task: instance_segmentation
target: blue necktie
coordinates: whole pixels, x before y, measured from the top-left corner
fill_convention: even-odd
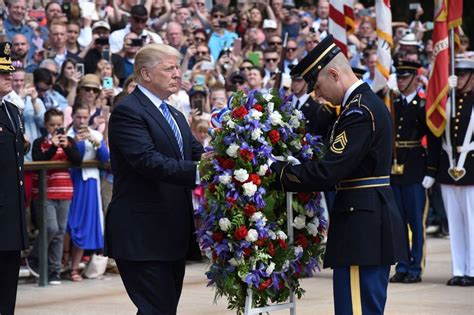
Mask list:
[[[160,105],[163,115],[167,121],[172,130],[180,148],[181,156],[184,157],[183,146],[183,141],[180,133],[178,129],[177,125],[172,117],[167,105],[165,102],[161,102],[163,103]]]

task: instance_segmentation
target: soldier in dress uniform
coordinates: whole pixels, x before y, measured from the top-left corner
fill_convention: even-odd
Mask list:
[[[25,213],[25,194],[23,182],[23,158],[24,154],[23,141],[23,123],[16,105],[3,100],[4,96],[11,92],[12,88],[11,82],[14,69],[10,57],[11,43],[0,43],[0,168],[2,172],[0,179],[0,314],[5,315],[14,314],[20,262],[20,252],[27,247],[27,241]]]
[[[331,212],[324,266],[333,268],[334,302],[336,314],[383,314],[389,277],[390,265],[407,258],[403,223],[395,203],[390,184],[392,124],[389,112],[384,103],[373,93],[368,85],[357,79],[346,59],[334,42],[333,38],[330,34],[314,48],[292,71],[292,75],[300,74],[317,95],[333,104],[342,104],[341,112],[332,129],[327,152],[323,160],[316,162],[306,162],[300,165],[278,162],[272,163],[271,168],[280,180],[281,190],[295,192],[321,191],[335,186],[337,191],[335,201]]]
[[[418,72],[422,65],[416,62],[404,61],[399,61],[395,64],[398,88],[401,94],[394,99],[391,116],[394,122],[395,139],[393,159],[391,173],[391,184],[397,205],[403,220],[407,236],[409,227],[412,233],[412,239],[406,245],[409,250],[408,260],[400,261],[396,267],[396,274],[390,278],[390,282],[412,283],[421,282],[421,275],[424,268],[425,257],[426,221],[428,210],[428,202],[427,193],[422,183],[430,182],[436,172],[436,165],[432,158],[430,159],[421,142],[423,137],[430,133],[426,124],[425,99],[424,95],[417,91],[419,82],[418,77]]]
[[[437,180],[441,185],[441,189],[448,220],[452,258],[453,277],[446,284],[450,286],[474,286],[474,135],[474,61],[467,59],[457,59],[455,65],[455,73],[457,77],[457,86],[455,108],[451,108],[451,103],[446,105],[446,117],[448,117],[445,130],[441,137],[435,139],[436,146],[435,150],[439,158]],[[450,83],[451,87],[456,86]]]

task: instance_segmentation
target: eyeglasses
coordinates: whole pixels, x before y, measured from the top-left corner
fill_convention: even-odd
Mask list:
[[[306,44],[317,44],[320,42],[318,41],[314,40],[316,41],[306,41]]]
[[[90,87],[83,87],[83,90],[86,92],[90,92],[99,93],[100,91],[99,89]]]
[[[196,55],[206,55],[209,53],[206,51],[196,51]]]
[[[135,23],[142,23],[142,24],[146,23],[148,19],[147,17],[141,18],[136,16],[132,16],[133,19]]]
[[[215,14],[211,16],[216,19],[220,19],[225,17],[225,15]]]
[[[205,38],[197,37],[195,37],[194,40],[196,42],[204,42],[207,40]]]
[[[234,79],[233,81],[232,79],[232,83],[235,85],[242,85],[246,82],[242,79]]]
[[[240,67],[239,70],[241,71],[250,70],[253,68],[250,66],[248,67]]]
[[[282,42],[269,42],[268,44],[272,46],[278,46],[282,45]]]
[[[58,77],[60,75],[58,74],[60,73],[51,71],[51,73],[54,77]]]
[[[45,88],[41,88],[39,85],[35,85],[35,90],[36,88],[37,92],[45,92],[49,90],[50,89],[49,87]]]
[[[265,62],[276,62],[279,60],[276,58],[265,58]]]

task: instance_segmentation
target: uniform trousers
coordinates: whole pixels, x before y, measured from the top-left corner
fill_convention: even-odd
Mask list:
[[[346,267],[334,267],[333,284],[335,315],[346,315],[350,314],[357,315],[382,315],[384,311],[387,295],[387,290],[390,268],[390,266],[350,266]]]
[[[20,253],[19,249],[18,251],[0,251],[0,315],[10,315],[14,314],[16,300],[20,263]]]
[[[474,277],[474,186],[458,186],[441,184],[441,189],[448,220],[452,260],[453,276],[467,276]]]
[[[391,185],[394,196],[403,221],[407,230],[408,236],[408,230],[407,226],[409,226],[412,233],[411,244],[407,244],[409,259],[408,261],[400,261],[395,268],[398,273],[407,273],[415,277],[421,276],[425,264],[426,238],[426,221],[429,208],[429,204],[426,191],[421,184],[407,184],[405,185]]]

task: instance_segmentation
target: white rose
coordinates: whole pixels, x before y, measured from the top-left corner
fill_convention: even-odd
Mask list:
[[[300,120],[304,117],[303,116],[302,111],[301,111],[297,109],[295,111],[294,109],[294,113],[299,121]]]
[[[277,238],[282,240],[286,240],[287,239],[287,235],[282,231],[278,231],[276,234]]]
[[[312,148],[309,147],[305,152],[307,153],[305,154],[312,155],[313,155],[313,151]]]
[[[226,154],[230,156],[230,157],[237,158],[238,154],[238,150],[240,149],[240,146],[235,143],[232,143],[226,151]]]
[[[306,210],[305,213],[306,216],[312,218],[314,215],[314,211],[310,209],[308,210]]]
[[[221,230],[225,232],[230,228],[231,224],[230,220],[226,218],[221,218],[219,221],[219,226]]]
[[[294,140],[290,143],[295,149],[300,150],[302,147],[301,142],[298,140]]]
[[[295,256],[297,256],[301,253],[303,253],[303,249],[302,246],[298,245],[298,246],[294,248]]]
[[[271,240],[275,240],[276,239],[276,235],[272,230],[268,230],[268,236]]]
[[[250,113],[250,117],[256,120],[260,120],[261,116],[262,118],[263,113],[255,109],[251,109],[249,115]]]
[[[242,185],[242,186],[244,190],[244,195],[250,197],[252,197],[255,193],[257,190],[257,186],[251,182],[249,182]]]
[[[290,265],[289,260],[285,260],[284,264],[282,266],[281,270],[284,271],[284,272],[288,270],[289,266]]]
[[[231,264],[233,266],[239,266],[241,264],[242,260],[237,260],[234,258],[233,258],[229,260],[229,264]]]
[[[226,126],[231,129],[235,129],[235,124],[232,120],[228,120],[230,121],[227,121]]]
[[[309,223],[307,226],[307,229],[312,236],[317,236],[318,232],[318,227],[317,225],[313,223]]]
[[[269,113],[273,112],[274,110],[274,104],[273,102],[269,102],[267,105],[267,109]]]
[[[230,175],[226,174],[219,176],[219,182],[222,184],[226,185],[230,183],[232,178]]]
[[[255,141],[256,140],[260,138],[263,132],[262,131],[260,128],[257,128],[253,130],[251,134],[251,139]]]
[[[292,116],[290,119],[290,126],[295,129],[300,127],[300,123],[299,119],[295,116]]]
[[[267,220],[267,219],[263,214],[262,212],[255,212],[250,219],[250,221],[255,222],[261,219],[264,224],[266,224]]]
[[[265,176],[265,174],[266,174],[268,170],[268,166],[265,164],[260,166],[258,172],[256,173],[260,176]]]
[[[275,111],[276,112],[272,112],[270,115],[271,124],[274,125],[281,125],[283,121],[282,122],[282,117],[280,113]]]
[[[273,97],[274,96],[270,93],[268,93],[263,96],[266,101],[269,102],[270,102]]]
[[[240,182],[246,182],[249,177],[249,175],[245,169],[239,169],[234,171],[234,178]]]
[[[270,276],[273,272],[275,268],[275,263],[273,262],[272,261],[266,269],[266,271],[265,271],[267,276]]]
[[[305,219],[306,219],[305,216],[301,214],[294,218],[293,225],[296,229],[301,229],[305,227],[306,226]]]
[[[258,232],[254,229],[249,229],[247,234],[246,239],[249,242],[254,242],[258,240]]]

